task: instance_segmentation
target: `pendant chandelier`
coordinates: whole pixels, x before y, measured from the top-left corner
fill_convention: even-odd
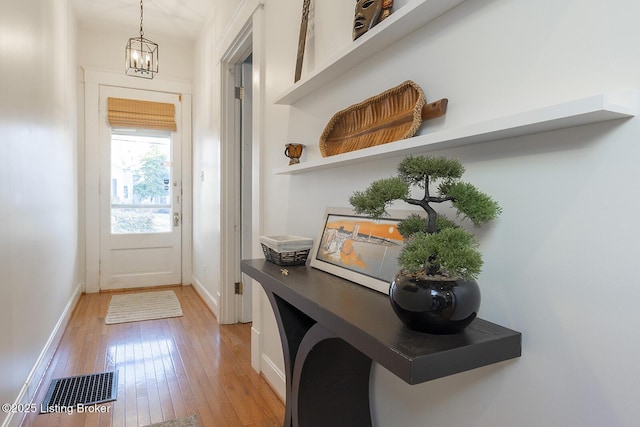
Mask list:
[[[125,49],[125,65],[126,75],[149,79],[153,79],[154,75],[158,72],[158,44],[144,38],[143,23],[143,2],[140,0],[140,26],[139,37],[130,38]]]

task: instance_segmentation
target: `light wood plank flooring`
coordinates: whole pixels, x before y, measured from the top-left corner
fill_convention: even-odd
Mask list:
[[[284,404],[272,389],[250,366],[250,324],[220,325],[191,286],[163,288],[175,290],[183,309],[184,317],[110,325],[104,323],[111,293],[86,294],[81,297],[37,394],[35,403],[40,406],[52,379],[118,369],[118,394],[117,401],[101,405],[105,413],[81,413],[27,414],[22,426],[114,426],[142,426],[196,414],[202,427],[234,426],[283,426]]]

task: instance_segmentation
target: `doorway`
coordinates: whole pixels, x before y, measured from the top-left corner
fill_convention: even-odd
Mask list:
[[[226,250],[222,257],[222,270],[223,286],[221,286],[222,300],[220,318],[221,323],[252,322],[253,281],[244,277],[240,270],[240,263],[243,258],[252,258],[253,251],[255,211],[257,207],[254,190],[255,184],[254,168],[255,156],[254,145],[255,141],[253,107],[253,64],[251,27],[247,26],[222,58],[223,74],[222,109],[224,142],[222,147],[223,167],[222,174],[223,184],[222,243]]]
[[[99,289],[104,290],[182,284],[182,212],[181,131],[178,119],[181,113],[180,95],[104,86],[100,90],[100,183],[99,188],[100,210]],[[175,108],[176,130],[164,130],[150,129],[145,125],[114,125],[109,116],[108,98],[159,103]]]
[[[252,76],[253,70],[252,55],[249,55],[235,70],[240,76],[239,83],[241,88],[239,96],[240,108],[239,120],[240,132],[239,154],[240,172],[240,193],[238,199],[240,203],[239,210],[241,221],[239,241],[240,245],[240,259],[249,259],[252,255],[252,207],[253,203],[252,190],[252,127],[253,123],[252,116]],[[238,271],[242,285],[242,292],[238,302],[238,322],[246,323],[252,321],[252,280],[241,272],[238,264]]]

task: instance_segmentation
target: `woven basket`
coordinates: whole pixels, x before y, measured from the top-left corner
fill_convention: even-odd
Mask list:
[[[335,114],[326,126],[321,136],[319,145],[321,154],[325,157],[370,147],[407,138],[414,136],[422,123],[422,111],[426,101],[422,90],[414,81],[405,82],[378,95],[367,99]]]
[[[265,258],[267,261],[283,266],[305,265],[310,249],[308,249],[290,252],[278,252],[264,244],[261,244]]]

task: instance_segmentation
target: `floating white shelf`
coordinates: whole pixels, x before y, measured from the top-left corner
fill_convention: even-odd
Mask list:
[[[350,165],[368,161],[418,153],[509,138],[605,121],[636,116],[638,108],[636,91],[621,92],[601,94],[501,117],[456,128],[437,131],[402,140],[337,155],[304,162],[274,170],[274,174],[292,175]]]
[[[276,104],[290,105],[301,99],[386,47],[392,44],[463,2],[465,0],[409,0],[409,2],[396,10],[386,19],[342,50],[324,64],[303,77],[275,100]]]

